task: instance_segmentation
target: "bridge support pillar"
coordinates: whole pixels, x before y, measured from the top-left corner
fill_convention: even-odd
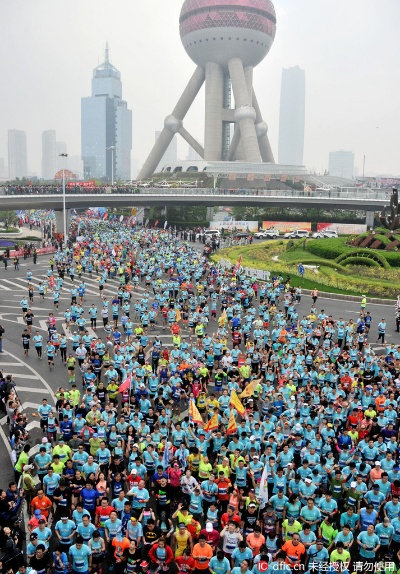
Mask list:
[[[214,209],[213,206],[208,206],[207,209],[206,216],[206,220],[208,221],[212,221],[214,213]]]
[[[63,212],[62,210],[55,210],[56,228],[56,232],[59,233],[63,234],[64,233]],[[66,220],[67,230],[68,230],[70,223],[70,218],[71,210],[67,208],[66,213]]]
[[[366,224],[368,229],[374,227],[374,218],[375,212],[373,211],[367,211],[366,214]]]

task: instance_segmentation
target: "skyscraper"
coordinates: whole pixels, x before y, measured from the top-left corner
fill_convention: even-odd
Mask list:
[[[165,164],[175,164],[178,158],[177,155],[177,138],[178,137],[174,136],[155,171],[159,173]],[[157,141],[161,133],[160,131],[155,131],[155,142]]]
[[[8,132],[8,161],[9,179],[12,180],[18,177],[19,178],[25,177],[28,175],[27,160],[27,145],[26,134],[23,130],[10,129]]]
[[[42,178],[46,180],[53,180],[55,175],[57,171],[57,153],[56,130],[47,130],[42,132]]]
[[[278,161],[280,164],[293,165],[303,165],[304,140],[305,122],[305,71],[298,66],[282,70],[282,75],[280,105],[279,136]]]
[[[339,151],[329,152],[329,174],[332,176],[340,177],[348,179],[353,179],[354,175],[354,153],[350,151],[338,150]]]
[[[122,85],[120,72],[109,62],[109,51],[107,43],[105,53],[105,62],[94,69],[92,83],[92,96],[81,98],[81,136],[82,158],[84,165],[84,178],[103,178],[109,181],[118,179],[129,180],[131,172],[132,126],[132,112],[128,109],[126,101],[122,100]]]

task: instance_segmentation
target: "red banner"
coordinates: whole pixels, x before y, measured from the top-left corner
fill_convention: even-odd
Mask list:
[[[96,184],[94,180],[89,180],[91,181],[75,182],[68,182],[67,187],[70,188],[74,187],[91,188],[96,186]]]
[[[47,247],[43,248],[38,248],[36,251],[38,255],[40,255],[49,253],[53,253],[57,250],[56,249],[55,247]],[[18,250],[11,250],[10,253],[10,257],[23,257],[24,253],[24,249],[20,249]]]

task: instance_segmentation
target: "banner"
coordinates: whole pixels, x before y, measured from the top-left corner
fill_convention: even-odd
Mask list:
[[[335,231],[339,234],[361,234],[367,231],[367,225],[363,224],[356,224],[334,223],[317,223],[317,232],[321,232],[327,230]]]
[[[258,221],[247,221],[241,220],[243,221],[228,220],[230,221],[211,221],[209,229],[214,230],[220,230],[222,229],[231,231],[235,229],[237,230],[254,232],[258,231]]]
[[[57,250],[56,249],[55,247],[47,247],[43,248],[38,248],[36,251],[38,255],[44,254],[53,253]],[[15,257],[23,257],[24,253],[23,249],[18,249],[20,250],[11,250],[10,253],[10,258]]]
[[[69,188],[78,187],[85,188],[89,188],[96,187],[96,185],[95,180],[89,180],[91,181],[75,182],[68,182],[67,187]]]
[[[211,419],[203,426],[203,430],[206,432],[210,432],[214,430],[218,429],[219,425],[218,415],[216,412]]]
[[[247,177],[247,181],[254,181],[255,175],[253,174],[248,174]]]
[[[300,229],[305,230],[311,232],[311,222],[295,222],[297,221],[289,222],[266,221],[262,221],[262,229],[265,230],[273,228],[277,230],[281,233],[286,233]]]
[[[235,181],[236,179],[236,174],[234,173],[230,173],[229,176],[229,180],[231,181]]]
[[[271,180],[271,175],[269,174],[264,176],[264,181],[266,182],[270,182]]]

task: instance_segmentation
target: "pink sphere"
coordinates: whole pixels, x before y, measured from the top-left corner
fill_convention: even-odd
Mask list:
[[[244,66],[256,66],[264,59],[272,45],[276,31],[276,16],[274,6],[270,0],[185,0],[180,15],[180,31],[181,39],[185,49],[189,56],[196,64],[204,67],[207,62],[217,62],[225,68],[231,58],[238,57],[243,61]]]

